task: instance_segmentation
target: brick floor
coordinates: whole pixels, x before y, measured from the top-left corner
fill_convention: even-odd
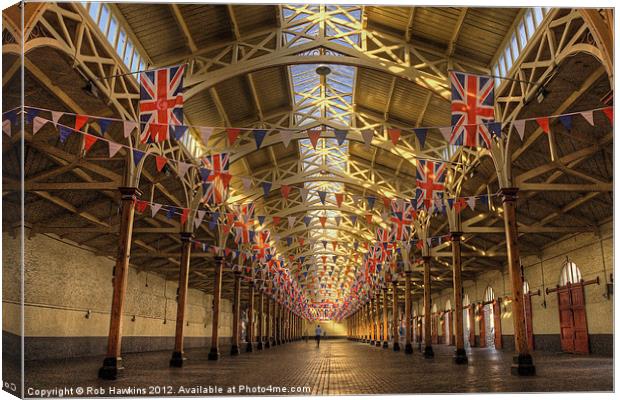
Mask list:
[[[613,391],[613,359],[562,354],[534,353],[537,377],[514,377],[509,374],[512,353],[485,349],[473,349],[468,353],[469,365],[453,365],[452,360],[453,347],[435,345],[435,359],[425,360],[417,350],[413,355],[406,355],[360,343],[343,340],[322,341],[320,349],[311,341],[290,343],[265,350],[242,354],[237,357],[224,356],[219,362],[207,361],[207,349],[190,349],[187,353],[188,359],[183,369],[168,368],[169,352],[129,354],[124,357],[126,369],[122,377],[114,382],[101,381],[95,377],[102,358],[86,358],[28,363],[26,367],[26,388],[83,387],[91,386],[104,389],[105,396],[110,396],[109,388],[145,388],[155,385],[168,386],[169,394],[179,395],[179,385],[187,387],[216,385],[224,389],[246,385],[252,387],[308,387],[310,394],[330,395],[338,394],[423,393],[594,391]],[[269,395],[281,393],[264,392]]]

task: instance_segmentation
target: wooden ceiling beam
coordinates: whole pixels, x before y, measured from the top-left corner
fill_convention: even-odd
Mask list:
[[[187,45],[190,50],[191,54],[196,53],[198,49],[193,39],[190,31],[180,9],[179,5],[173,2],[170,6],[171,10],[176,22],[180,29],[185,39]]]
[[[450,39],[448,48],[446,52],[446,56],[450,57],[453,55],[458,39],[461,30],[464,22],[464,20],[468,11],[468,7],[462,7],[457,20],[454,26],[454,29]]]

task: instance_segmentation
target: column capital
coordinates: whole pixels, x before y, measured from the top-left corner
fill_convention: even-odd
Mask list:
[[[142,193],[139,188],[135,187],[119,187],[118,189],[121,194],[121,200],[134,200],[139,199],[142,195]]]
[[[180,237],[182,242],[187,242],[191,241],[194,237],[194,233],[192,232],[180,232]]]
[[[511,201],[516,201],[517,199],[517,194],[519,190],[518,188],[514,187],[510,187],[508,188],[500,188],[500,193],[503,197],[502,201],[504,202]]]

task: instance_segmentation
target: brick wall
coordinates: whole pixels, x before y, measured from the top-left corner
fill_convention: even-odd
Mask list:
[[[43,235],[37,235],[25,241],[25,305],[24,309],[26,346],[26,358],[42,358],[104,353],[109,324],[109,316],[112,294],[112,273],[114,262],[112,258],[99,256],[80,248]],[[123,352],[150,350],[173,349],[175,327],[177,283],[132,267],[129,272],[123,324]],[[191,288],[188,293],[186,319],[189,324],[185,329],[187,347],[208,345],[211,331],[211,312],[212,296]],[[14,285],[3,285],[3,331],[10,335],[19,335],[19,291]],[[18,264],[17,240],[6,235],[3,238],[3,281],[7,282],[19,273]],[[223,299],[219,333],[225,343],[232,333],[232,307],[229,301]],[[89,309],[91,314],[86,318]]]

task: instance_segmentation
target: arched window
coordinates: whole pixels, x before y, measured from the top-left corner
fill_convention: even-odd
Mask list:
[[[560,286],[565,286],[569,283],[573,284],[580,282],[581,278],[581,274],[579,269],[576,264],[571,261],[567,258],[562,269],[560,277]]]
[[[451,303],[449,299],[446,302],[445,306],[445,310],[448,311],[452,310],[451,309]]]
[[[463,305],[466,306],[470,304],[470,300],[469,299],[468,294],[465,294],[463,298]]]
[[[529,284],[526,279],[525,281],[524,279],[523,286],[523,294],[525,294],[529,293],[530,287],[529,289]]]
[[[433,313],[437,313],[437,306],[438,305],[434,304],[433,303],[432,310],[431,312]]]
[[[485,291],[484,296],[484,302],[492,302],[494,299],[495,301],[495,297],[493,289],[489,286],[488,286]]]

